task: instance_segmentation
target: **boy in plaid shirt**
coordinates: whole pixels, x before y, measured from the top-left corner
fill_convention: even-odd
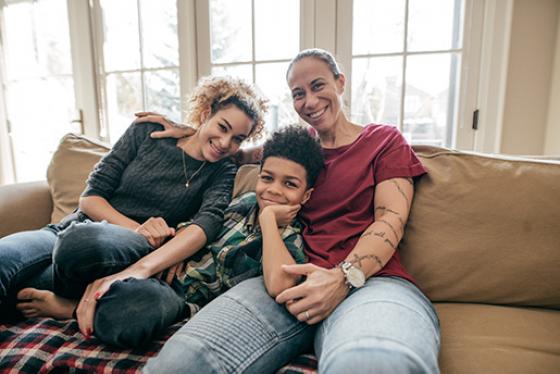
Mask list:
[[[297,212],[310,196],[316,179],[323,166],[322,150],[318,142],[304,129],[292,126],[276,132],[264,145],[263,156],[255,191],[246,193],[232,201],[225,212],[223,227],[215,241],[209,244],[184,263],[184,273],[174,283],[174,289],[180,284],[184,293],[185,299],[192,315],[208,302],[226,290],[246,279],[263,274],[266,289],[270,295],[274,297],[285,289],[294,286],[300,278],[287,274],[280,269],[283,264],[302,263],[306,261],[300,223],[296,219]]]

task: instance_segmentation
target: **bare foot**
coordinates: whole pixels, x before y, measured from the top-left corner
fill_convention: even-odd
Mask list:
[[[55,295],[53,292],[45,290],[40,290],[33,288],[24,288],[17,295],[17,299],[21,301],[17,304],[17,307],[26,318],[41,317],[51,317],[57,319],[70,319],[77,304],[77,300],[71,300]]]

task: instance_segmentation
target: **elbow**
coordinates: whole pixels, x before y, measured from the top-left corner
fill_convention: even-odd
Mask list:
[[[91,197],[85,196],[87,197],[83,197],[83,196],[79,198],[79,202],[78,206],[80,210],[87,214],[91,206]]]
[[[279,294],[283,292],[283,291],[296,285],[296,280],[292,278],[288,278],[285,276],[276,275],[272,274],[272,275],[264,277],[265,287],[268,293],[272,298],[276,298]]]

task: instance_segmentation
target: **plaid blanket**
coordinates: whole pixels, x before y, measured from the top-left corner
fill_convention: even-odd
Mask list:
[[[141,349],[120,349],[104,345],[94,338],[86,340],[79,330],[75,320],[58,321],[51,319],[39,318],[25,321],[15,325],[0,325],[0,373],[12,374],[21,373],[102,373],[133,374],[138,373],[149,358],[157,354],[167,338],[180,328],[185,321],[173,325],[162,338]],[[316,373],[317,362],[313,355],[303,355],[278,371],[283,374],[309,374]]]

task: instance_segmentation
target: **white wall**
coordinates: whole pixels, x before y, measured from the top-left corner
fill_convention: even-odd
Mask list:
[[[514,4],[509,57],[507,83],[503,122],[502,140],[500,152],[510,154],[543,154],[547,129],[547,119],[549,115],[549,105],[551,98],[551,89],[555,52],[557,44],[558,22],[560,11],[560,0],[516,0]]]
[[[555,56],[554,60],[550,94],[545,142],[544,154],[549,155],[560,155],[560,6],[558,12],[558,21],[556,39]]]

